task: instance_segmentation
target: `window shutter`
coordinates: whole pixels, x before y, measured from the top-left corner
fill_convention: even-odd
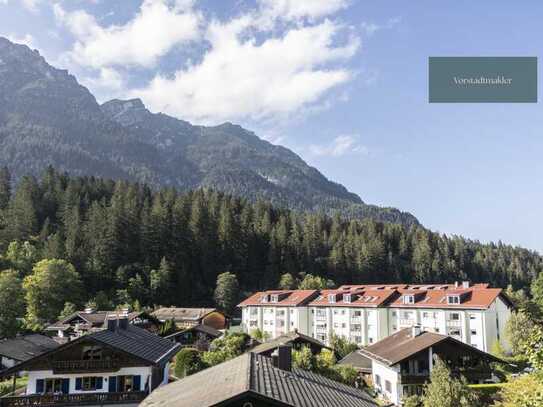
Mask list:
[[[36,380],[36,393],[43,393],[44,391],[44,379],[40,379]]]
[[[116,392],[117,390],[117,377],[115,376],[110,376],[109,379],[108,386],[109,392]]]
[[[139,375],[135,375],[134,377],[133,375],[133,379],[134,389],[136,391],[140,391],[141,387],[141,376]]]
[[[80,378],[76,378],[76,382],[75,387],[76,390],[81,390],[82,388],[82,378],[78,377]]]
[[[66,379],[62,379],[62,393],[65,394],[69,394],[69,387],[70,379],[68,378],[64,378]]]
[[[98,389],[102,389],[103,385],[103,378],[101,377],[97,377],[96,380],[96,388]]]

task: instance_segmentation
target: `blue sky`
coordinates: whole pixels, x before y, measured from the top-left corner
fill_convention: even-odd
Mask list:
[[[506,0],[469,1],[305,0],[198,0],[91,0],[0,0],[0,34],[38,49],[54,65],[67,68],[102,101],[115,97],[141,97],[152,111],[162,111],[195,123],[216,124],[227,120],[244,125],[266,139],[290,147],[332,180],[342,183],[369,203],[396,207],[413,213],[426,226],[441,233],[458,234],[483,241],[501,241],[543,251],[543,218],[539,207],[543,197],[543,117],[540,104],[429,104],[427,100],[427,56],[539,56],[543,50],[542,31],[543,2],[535,0],[523,2],[522,6]]]

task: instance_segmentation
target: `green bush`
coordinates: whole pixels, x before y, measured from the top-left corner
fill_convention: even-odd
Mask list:
[[[189,348],[184,348],[176,355],[175,362],[175,367],[174,371],[177,378],[182,378],[198,372],[203,369],[207,367],[206,363],[201,360],[200,354],[197,349]]]

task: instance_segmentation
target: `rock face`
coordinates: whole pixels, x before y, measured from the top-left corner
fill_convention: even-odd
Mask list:
[[[92,175],[145,182],[157,186],[171,186],[184,190],[202,187],[209,187],[253,200],[264,199],[279,205],[302,210],[320,210],[330,213],[338,211],[345,215],[409,224],[418,223],[414,216],[391,208],[381,208],[366,204],[357,196],[341,185],[330,181],[316,169],[306,164],[298,155],[283,147],[270,144],[240,126],[228,123],[210,127],[199,126],[162,114],[152,114],[139,99],[109,101],[100,106],[91,93],[66,71],[51,67],[38,52],[0,37],[0,163],[8,166],[16,178],[28,173],[39,174],[48,164],[76,175]]]

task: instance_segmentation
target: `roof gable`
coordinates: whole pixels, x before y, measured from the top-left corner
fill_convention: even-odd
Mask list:
[[[368,394],[363,391],[334,381],[319,375],[296,368],[289,372],[281,370],[273,366],[270,358],[251,353],[247,353],[231,360],[204,370],[181,380],[158,389],[142,402],[141,407],[160,406],[208,407],[218,405],[238,398],[244,394],[251,393],[287,405],[301,407],[373,407],[378,405]]]

